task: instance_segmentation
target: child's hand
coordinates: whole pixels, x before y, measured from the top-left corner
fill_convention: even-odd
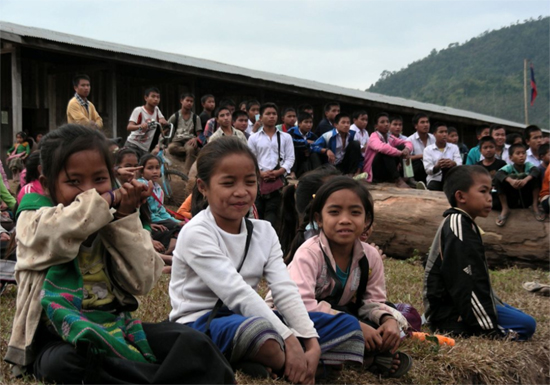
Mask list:
[[[389,351],[395,353],[400,343],[400,332],[399,327],[397,321],[393,317],[385,320],[382,324],[377,330],[382,337],[382,341],[381,352]]]
[[[152,196],[154,186],[152,181],[148,181],[148,184],[146,185],[139,183],[143,188],[141,192],[141,201],[140,205],[145,203],[148,197]],[[134,182],[136,181],[132,181],[132,183]]]
[[[516,188],[520,189],[524,187],[529,181],[526,176],[526,178],[519,180],[518,180],[517,185],[518,187]]]
[[[304,381],[307,373],[307,361],[301,345],[297,338],[293,335],[285,339],[285,371],[284,373],[288,380],[293,383],[300,383]]]
[[[305,356],[307,365],[306,375],[302,383],[307,384],[315,384],[315,376],[320,359],[321,351],[317,338],[304,339],[305,352]]]
[[[161,253],[165,251],[165,247],[164,246],[161,242],[154,240],[152,240],[153,246],[154,248],[157,252]]]
[[[329,149],[326,153],[326,155],[328,159],[329,163],[334,164],[335,160],[335,154],[330,150]]]
[[[381,336],[377,330],[363,322],[359,322],[365,341],[365,346],[367,351],[372,352],[380,349],[382,345],[383,341]]]
[[[116,171],[117,175],[123,179],[131,180],[135,178],[136,174],[137,171],[141,170],[144,166],[140,166],[138,167],[134,167],[118,168]]]
[[[139,208],[143,201],[143,195],[152,190],[152,182],[149,180],[149,187],[135,180],[125,183],[118,189],[114,191],[119,198],[116,200],[118,204],[117,212],[118,216],[126,216],[134,213],[137,208]]]
[[[168,231],[168,228],[166,226],[158,224],[151,224],[151,226],[152,230],[157,231],[162,231],[160,232],[167,231]]]
[[[10,234],[6,232],[2,232],[1,234],[0,232],[0,240],[5,242],[9,241],[11,237],[10,238]]]

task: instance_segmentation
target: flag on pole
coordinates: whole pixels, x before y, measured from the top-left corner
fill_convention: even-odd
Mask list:
[[[534,73],[534,69],[532,64],[532,62],[530,66],[531,80],[531,103],[530,101],[531,106],[533,105],[535,100],[537,96],[537,90]]]

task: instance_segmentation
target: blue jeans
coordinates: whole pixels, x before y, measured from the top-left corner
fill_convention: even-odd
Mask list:
[[[497,305],[496,307],[498,318],[498,327],[504,329],[503,332],[506,334],[513,332],[517,333],[517,340],[521,341],[528,340],[535,333],[536,327],[536,322],[534,318],[511,306],[505,303],[502,305]]]

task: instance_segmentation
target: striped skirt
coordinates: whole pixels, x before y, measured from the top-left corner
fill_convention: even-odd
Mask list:
[[[232,364],[254,357],[265,342],[269,339],[276,340],[284,351],[284,342],[282,338],[276,331],[269,321],[261,317],[246,317],[233,313],[225,307],[222,307],[210,324],[210,334],[213,341]],[[347,362],[353,362],[362,363],[364,354],[364,338],[358,320],[352,316],[342,313],[334,315],[318,312],[310,312],[309,315],[319,335],[319,342],[321,350],[321,360],[328,365],[337,365]],[[186,324],[192,328],[202,332],[206,331],[206,323],[210,313],[206,313],[194,322]],[[275,310],[276,315],[284,322],[283,317]]]

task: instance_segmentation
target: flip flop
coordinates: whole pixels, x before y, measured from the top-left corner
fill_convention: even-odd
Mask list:
[[[525,290],[544,296],[550,296],[550,285],[545,284],[541,284],[537,282],[525,282],[521,285]]]
[[[546,219],[546,215],[543,213],[539,212],[535,212],[534,214],[535,218],[538,222],[542,222]]]
[[[499,215],[496,220],[495,223],[498,227],[502,227],[505,226],[507,220],[509,216],[509,214],[504,216],[503,215]]]
[[[407,354],[399,351],[394,354],[389,352],[383,353],[378,354],[374,356],[374,360],[372,364],[367,370],[375,374],[379,374],[386,378],[400,378],[408,372],[412,366],[412,358]],[[395,372],[391,372],[395,355],[397,355],[400,362],[398,367]]]

